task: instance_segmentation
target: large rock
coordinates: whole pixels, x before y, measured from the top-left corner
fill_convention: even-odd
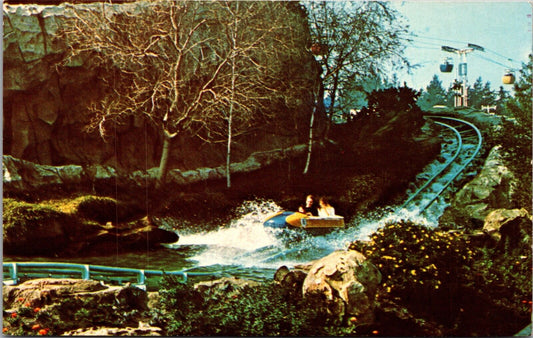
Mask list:
[[[100,223],[92,219],[88,219],[86,213],[96,213],[101,204],[96,203],[100,200],[95,197],[95,203],[90,207],[72,212],[64,212],[56,208],[47,205],[22,202],[7,197],[3,202],[3,244],[4,254],[30,256],[34,255],[45,256],[80,256],[90,254],[98,254],[98,255],[140,250],[157,247],[163,243],[174,243],[180,238],[174,231],[163,229],[158,222],[146,217],[126,222],[105,221],[107,216],[104,212]],[[80,203],[83,207],[83,201],[90,199],[84,197]],[[96,220],[101,217],[93,215]]]
[[[128,304],[139,309],[146,310],[148,300],[147,293],[141,289],[129,286],[116,286],[106,285],[98,281],[93,280],[71,279],[57,279],[43,278],[30,280],[17,285],[7,285],[3,286],[3,303],[6,310],[16,309],[23,306],[30,307],[37,307],[41,308],[59,303],[62,300],[66,300],[74,296],[85,299],[93,299],[96,301],[103,301],[110,300]]]
[[[304,295],[317,294],[324,296],[328,304],[328,308],[335,312],[334,314],[340,316],[356,316],[358,324],[366,324],[371,323],[374,319],[375,298],[377,289],[381,280],[381,275],[378,269],[371,263],[360,253],[356,251],[351,250],[347,251],[336,251],[329,255],[316,261],[312,266],[304,281],[302,290]]]
[[[161,133],[149,122],[140,118],[125,119],[123,124],[114,130],[114,140],[103,140],[96,132],[88,133],[83,130],[91,118],[87,108],[92,103],[98,101],[108,86],[99,81],[98,73],[102,71],[93,65],[91,59],[84,56],[65,63],[65,67],[57,67],[58,63],[63,62],[68,49],[67,42],[59,35],[66,19],[72,18],[76,10],[85,9],[96,12],[105,6],[106,11],[127,12],[134,15],[149,2],[136,1],[117,4],[104,3],[45,5],[3,5],[3,118],[4,154],[41,164],[58,166],[67,164],[112,166],[118,170],[132,171],[145,170],[158,165],[162,142]],[[273,129],[285,127],[293,130],[298,128],[297,123],[311,111],[308,103],[303,103],[291,114],[285,114],[287,121],[277,121],[276,128],[251,134],[240,139],[240,146],[233,149],[232,157],[240,162],[253,152],[296,144],[297,134]],[[170,167],[186,171],[197,168],[217,167],[226,161],[224,144],[207,144],[185,133],[176,137],[170,156]],[[310,53],[303,53],[300,74],[309,74],[310,79],[316,76],[314,59]],[[304,17],[300,21],[292,23],[296,26],[306,24]],[[271,133],[280,133],[273,138]]]
[[[481,228],[487,215],[494,209],[511,209],[514,207],[511,202],[511,198],[516,186],[514,174],[505,166],[501,153],[501,147],[496,147],[491,150],[480,173],[471,181],[466,184],[453,198],[450,205],[445,211],[441,219],[444,222],[455,223],[455,225],[477,228]]]
[[[521,208],[523,209],[497,209],[490,212],[485,219],[483,231],[494,239],[503,250],[506,246],[513,248],[517,247],[518,243],[528,239],[527,237],[531,238],[531,217],[527,211],[528,210]]]
[[[18,285],[3,285],[3,305],[4,313],[9,315],[4,315],[4,327],[8,326],[8,335],[16,331],[5,319],[14,314],[20,319],[19,326],[28,329],[38,324],[53,330],[54,335],[62,335],[67,328],[66,335],[102,335],[106,332],[111,335],[159,335],[162,329],[143,324],[148,318],[148,297],[146,291],[129,285],[121,286],[106,285],[98,281],[77,279],[53,279],[45,278],[26,281]],[[106,319],[109,324],[126,326],[117,328],[108,328],[97,327],[93,325],[101,325]],[[121,323],[110,322],[114,318],[121,318]],[[98,318],[94,317],[96,309]],[[92,315],[83,317],[84,313]],[[131,326],[137,324],[138,328]]]

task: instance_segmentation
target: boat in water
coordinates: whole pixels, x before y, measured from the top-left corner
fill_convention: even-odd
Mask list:
[[[276,213],[269,216],[265,219],[263,225],[266,227],[280,229],[286,228],[295,229],[303,229],[314,234],[323,234],[338,228],[344,228],[345,225],[343,216],[337,216],[339,215],[324,217],[310,216],[300,212],[286,211],[283,211]]]

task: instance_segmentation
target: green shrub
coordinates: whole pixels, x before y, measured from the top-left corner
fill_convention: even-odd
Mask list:
[[[444,335],[512,335],[527,325],[531,318],[531,251],[530,244],[526,243],[509,252],[502,252],[495,249],[482,249],[474,247],[466,234],[455,232],[444,232],[438,229],[432,229],[405,222],[388,224],[371,236],[371,242],[355,242],[350,245],[350,249],[358,250],[370,259],[380,270],[383,276],[382,284],[378,292],[379,301],[386,306],[395,303],[398,307],[394,311],[405,318],[409,317],[414,324],[422,326],[430,322],[431,327],[439,328]],[[412,330],[395,334],[412,334]]]
[[[117,200],[109,197],[96,196],[88,195],[79,197],[75,201],[78,203],[77,208],[77,213],[82,217],[91,220],[97,221],[98,223],[115,222],[117,218],[118,210]]]
[[[56,253],[67,240],[65,232],[64,225],[71,223],[72,220],[70,216],[47,206],[19,201],[7,198],[3,202],[3,241],[5,253],[14,254],[51,254]]]
[[[204,336],[294,336],[339,335],[356,332],[356,328],[353,324],[345,325],[337,319],[329,316],[324,308],[320,306],[320,299],[302,298],[300,292],[293,292],[285,290],[275,283],[269,283],[253,288],[247,287],[237,292],[230,290],[226,293],[200,293],[189,286],[181,283],[171,276],[165,276],[159,292],[161,297],[161,306],[153,311],[153,325],[165,328],[167,335]]]

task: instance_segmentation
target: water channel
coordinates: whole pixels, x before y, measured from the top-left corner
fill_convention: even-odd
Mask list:
[[[170,271],[177,270],[184,270],[196,275],[195,279],[212,279],[213,277],[234,276],[262,281],[271,279],[278,268],[283,265],[290,267],[323,257],[336,250],[346,249],[349,243],[358,239],[365,240],[380,227],[388,223],[403,220],[411,220],[417,224],[435,227],[441,214],[447,204],[444,199],[440,198],[421,214],[416,208],[407,208],[399,209],[394,206],[368,216],[357,217],[343,228],[321,236],[312,236],[297,230],[263,228],[263,220],[269,215],[282,209],[274,201],[262,200],[245,201],[237,212],[238,216],[228,224],[224,224],[217,230],[207,232],[179,231],[180,238],[178,242],[166,245],[164,248],[142,252],[118,254],[109,256],[101,256],[65,259],[59,258],[31,257],[32,261],[64,262],[103,265],[132,268]],[[441,155],[426,167],[422,173],[418,175],[417,180],[424,180],[442,167],[454,149],[453,140],[449,138],[444,138],[450,140],[443,143]],[[27,257],[4,257],[4,261],[28,261]],[[171,219],[164,219],[176,229],[184,228]],[[430,194],[426,198],[434,198]],[[408,189],[406,196],[410,194]]]

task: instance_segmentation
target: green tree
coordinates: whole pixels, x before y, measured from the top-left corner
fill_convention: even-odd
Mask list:
[[[505,114],[506,110],[505,109],[505,105],[508,100],[510,96],[509,92],[502,86],[500,86],[498,92],[496,96],[496,100],[495,104],[497,105],[497,113],[501,114]]]
[[[518,187],[513,197],[518,207],[526,207],[531,213],[532,183],[532,164],[531,160],[532,148],[532,87],[533,57],[530,53],[528,63],[523,65],[519,72],[520,76],[514,85],[514,97],[507,98],[505,105],[505,110],[504,115],[510,117],[503,120],[503,124],[497,135],[497,140],[508,155],[504,156],[517,176]]]
[[[425,91],[423,91],[417,103],[421,108],[423,110],[428,110],[435,105],[450,105],[450,101],[449,102],[446,90],[442,87],[442,82],[436,74],[435,74],[427,87]],[[451,105],[454,105],[452,100]]]
[[[348,115],[350,110],[354,108],[359,99],[358,95],[349,95],[355,91],[364,91],[362,86],[367,78],[374,78],[387,79],[391,73],[393,69],[410,65],[402,53],[405,48],[407,28],[399,13],[393,9],[388,3],[373,1],[365,2],[347,2],[310,1],[305,3],[309,13],[309,23],[311,30],[311,36],[314,42],[324,47],[317,59],[322,67],[322,79],[325,95],[329,98],[330,104],[326,111],[328,122],[328,129],[335,114]]]
[[[480,109],[484,106],[490,106],[495,104],[496,98],[494,93],[490,87],[490,82],[487,82],[484,84],[481,77],[478,77],[471,88],[471,86],[468,87],[468,106],[475,108]]]

